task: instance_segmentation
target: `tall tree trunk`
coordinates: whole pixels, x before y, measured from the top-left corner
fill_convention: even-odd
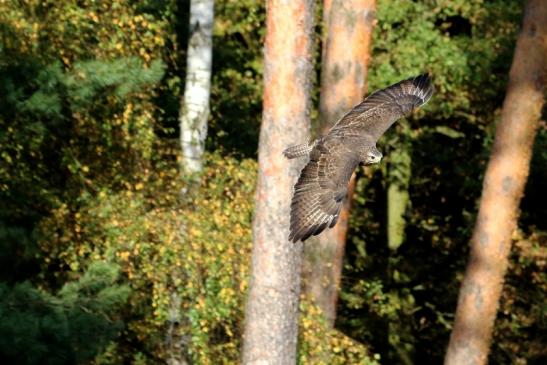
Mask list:
[[[412,172],[411,155],[411,142],[409,136],[410,131],[408,121],[401,121],[397,127],[401,131],[400,136],[395,148],[389,152],[389,164],[386,165],[388,179],[387,198],[387,241],[391,257],[399,255],[397,251],[404,241],[406,224],[405,213],[410,200],[409,191],[408,190]],[[387,328],[387,340],[394,352],[393,356],[390,360],[395,363],[406,365],[412,365],[415,351],[414,344],[401,340],[400,334],[408,330],[397,318],[392,318],[389,322]],[[395,261],[388,258],[387,265],[387,277],[390,285],[398,285],[399,281],[395,272],[400,269]]]
[[[267,16],[264,64],[264,87],[263,116],[259,145],[259,175],[257,187],[255,219],[253,225],[252,275],[247,303],[243,350],[243,364],[296,364],[302,244],[288,242],[290,206],[293,186],[303,165],[295,160],[287,160],[281,152],[289,145],[303,143],[309,140],[309,116],[311,100],[313,0],[268,0],[266,6]]]
[[[411,166],[410,143],[406,142],[402,142],[390,155],[390,162],[388,167],[389,183],[387,194],[387,234],[388,246],[390,250],[396,251],[404,241],[404,234],[406,225],[406,221],[404,216],[409,200],[409,194],[408,189],[411,176]]]
[[[535,134],[544,101],[543,87],[547,80],[546,68],[547,50],[547,2],[543,0],[529,0],[526,5],[522,29],[518,37],[500,122],[497,128],[494,144],[484,179],[479,211],[471,242],[471,251],[470,258],[460,292],[455,322],[445,360],[446,365],[465,364],[486,364],[491,338],[511,245],[511,235],[517,225],[518,209],[527,178]]]
[[[209,106],[212,64],[212,37],[214,10],[214,0],[191,0],[190,9],[190,23],[187,59],[185,90],[181,105],[181,110],[179,118],[180,128],[180,138],[183,160],[183,166],[188,173],[196,173],[202,171],[204,147],[207,131],[207,122],[209,114]]]
[[[366,90],[366,79],[370,53],[370,46],[373,27],[375,23],[375,0],[324,0],[323,20],[326,24],[326,35],[324,39],[320,104],[320,128],[322,133],[328,131],[334,123],[355,105],[361,101]],[[304,273],[305,292],[311,297],[322,310],[329,325],[334,325],[347,231],[350,205],[355,185],[355,174],[351,179],[348,193],[338,223],[335,227],[308,241],[305,246]]]

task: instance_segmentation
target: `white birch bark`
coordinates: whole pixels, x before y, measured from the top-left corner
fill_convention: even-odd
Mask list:
[[[202,171],[204,147],[207,131],[207,122],[209,114],[209,106],[212,64],[212,36],[214,13],[214,0],[192,0],[190,6],[190,25],[187,58],[187,69],[184,95],[182,101],[179,119],[180,127],[180,138],[183,160],[183,165],[188,173],[197,173]]]

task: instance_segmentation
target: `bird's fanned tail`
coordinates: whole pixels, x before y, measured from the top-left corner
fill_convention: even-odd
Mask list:
[[[283,151],[283,155],[288,159],[293,159],[295,158],[308,156],[311,151],[315,145],[315,143],[313,144],[301,144],[292,146],[287,148]]]

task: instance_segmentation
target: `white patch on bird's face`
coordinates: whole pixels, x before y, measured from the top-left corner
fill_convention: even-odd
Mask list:
[[[367,163],[370,164],[376,164],[380,162],[383,156],[380,152],[376,150],[377,151],[372,150],[374,151],[370,151],[367,155]]]

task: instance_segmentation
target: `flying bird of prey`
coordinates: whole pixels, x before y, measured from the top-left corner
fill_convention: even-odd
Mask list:
[[[282,153],[288,158],[309,157],[309,161],[303,169],[295,186],[291,206],[289,240],[295,242],[306,239],[336,225],[344,199],[346,195],[350,178],[355,168],[360,164],[366,165],[379,163],[383,155],[376,149],[376,142],[396,120],[408,114],[414,109],[426,103],[433,94],[433,87],[428,73],[419,76],[401,81],[382,90],[374,92],[340,119],[325,136],[319,138],[310,144],[305,144],[289,147]]]

